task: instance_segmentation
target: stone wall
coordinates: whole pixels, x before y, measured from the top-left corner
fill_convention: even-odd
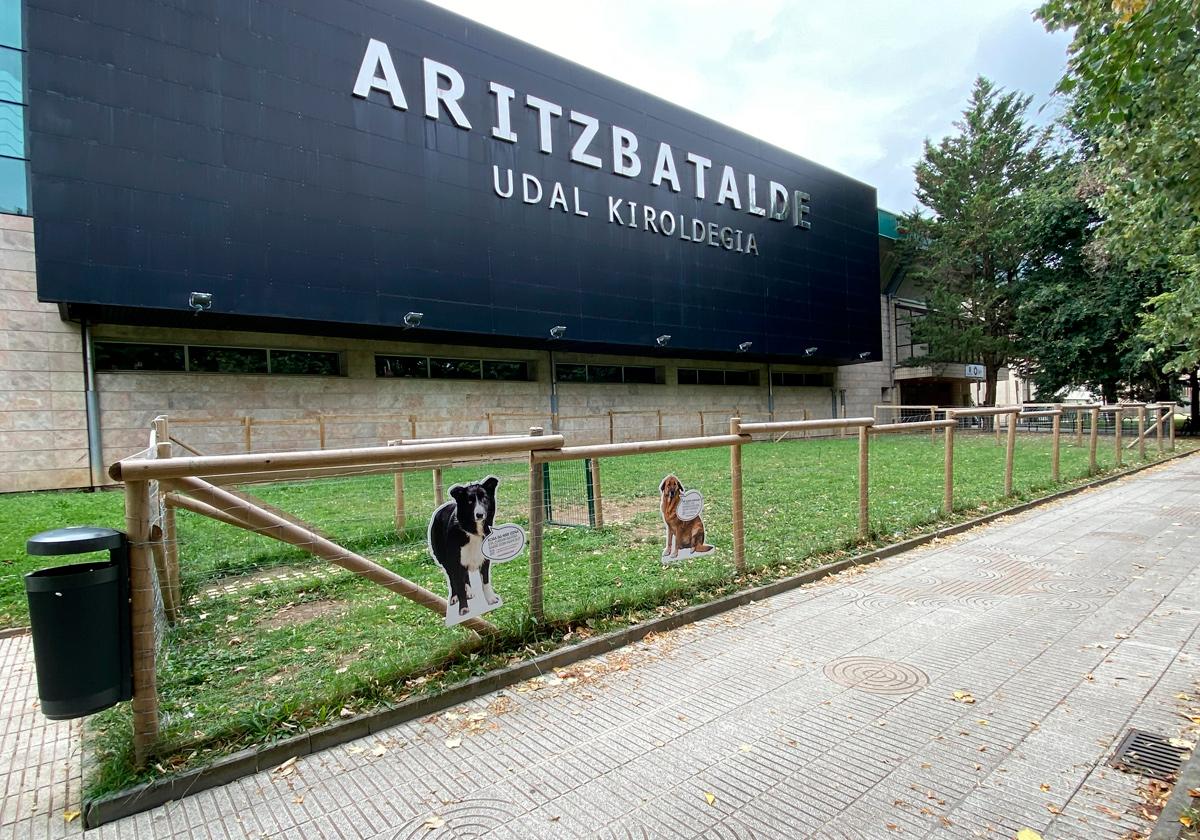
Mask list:
[[[79,326],[61,321],[57,306],[37,301],[32,218],[0,214],[0,491],[11,491],[85,487],[91,485],[85,415],[82,346]]]

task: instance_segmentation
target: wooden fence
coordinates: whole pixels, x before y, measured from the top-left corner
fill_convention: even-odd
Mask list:
[[[949,516],[954,511],[954,444],[956,427],[967,417],[1005,417],[1007,431],[1004,467],[1004,494],[1011,497],[1017,425],[1020,419],[1048,417],[1052,420],[1052,480],[1059,481],[1059,450],[1064,406],[949,409],[946,419],[880,424],[873,417],[753,422],[732,417],[724,434],[568,446],[562,434],[546,434],[540,425],[514,435],[391,441],[385,446],[287,452],[202,455],[181,445],[186,454],[175,455],[167,417],[155,418],[148,448],[111,466],[110,476],[125,485],[126,528],[130,538],[134,659],[134,737],[137,762],[144,763],[152,753],[159,733],[156,676],[155,607],[160,598],[169,621],[174,621],[180,606],[178,545],[175,539],[174,511],[183,510],[295,546],[445,616],[447,600],[347,548],[317,528],[234,486],[352,475],[397,474],[397,526],[403,528],[403,471],[500,458],[527,460],[529,472],[529,595],[532,617],[543,621],[543,551],[544,512],[542,464],[590,459],[596,494],[597,522],[603,522],[600,459],[728,446],[730,456],[733,563],[738,576],[746,573],[742,449],[757,439],[774,440],[785,434],[858,433],[858,537],[870,538],[869,447],[873,436],[921,431],[944,434],[944,511]],[[1117,465],[1122,452],[1121,417],[1125,410],[1138,411],[1139,445],[1144,454],[1146,410],[1158,412],[1153,428],[1161,452],[1165,405],[1072,406],[1077,414],[1086,410],[1091,420],[1089,472],[1096,472],[1097,419],[1103,411],[1115,414]],[[495,626],[481,618],[471,618],[463,626],[481,635],[495,632]]]

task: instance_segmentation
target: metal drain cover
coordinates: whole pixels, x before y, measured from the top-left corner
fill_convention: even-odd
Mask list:
[[[871,693],[889,695],[909,694],[922,688],[928,684],[928,677],[923,671],[911,665],[879,658],[855,656],[835,660],[827,664],[823,670],[824,675],[834,683],[850,688]]]
[[[1162,779],[1172,778],[1178,773],[1187,754],[1185,749],[1173,745],[1166,739],[1160,736],[1138,730],[1130,730],[1121,742],[1109,764],[1116,769],[1145,776]]]

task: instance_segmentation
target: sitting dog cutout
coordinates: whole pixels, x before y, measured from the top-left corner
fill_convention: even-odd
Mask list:
[[[705,543],[705,528],[700,516],[703,506],[703,496],[696,490],[686,491],[678,478],[673,474],[665,477],[659,487],[661,498],[661,513],[666,529],[666,543],[662,556],[663,565],[682,559],[711,552],[715,547]]]
[[[503,600],[493,589],[491,579],[491,564],[511,560],[524,550],[525,532],[517,525],[495,525],[497,476],[489,476],[480,482],[456,485],[449,488],[450,500],[436,509],[429,524],[428,543],[430,554],[441,567],[446,577],[448,596],[446,626],[453,626],[502,606]]]

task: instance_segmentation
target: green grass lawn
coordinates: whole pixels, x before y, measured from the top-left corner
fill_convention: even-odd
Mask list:
[[[601,462],[605,528],[548,527],[544,544],[546,625],[534,628],[528,618],[528,568],[522,559],[494,568],[493,580],[506,605],[487,616],[502,632],[484,645],[462,629],[447,630],[438,616],[380,588],[285,545],[190,514],[179,514],[179,537],[185,604],[180,621],[168,630],[158,671],[163,739],[156,773],[204,762],[215,755],[371,709],[551,648],[569,634],[586,636],[812,567],[861,548],[857,538],[857,441],[849,437],[747,446],[743,452],[748,577],[737,579],[732,568],[729,452],[726,448],[607,459]],[[394,527],[394,490],[391,476],[371,476],[249,488],[264,499],[316,525],[350,548],[441,594],[445,590],[442,573],[425,552],[425,524],[434,506],[429,472],[406,476],[407,529],[398,535]],[[925,434],[876,436],[871,442],[870,484],[873,543],[886,543],[927,529],[942,517],[943,446]],[[24,538],[39,530],[69,524],[122,525],[122,494],[29,494],[0,497],[5,573],[0,581],[0,627],[26,623],[21,573],[50,563],[23,555]],[[1002,500],[1004,450],[989,436],[959,435],[955,442],[956,520],[1050,491],[1050,442],[1047,435],[1022,435],[1018,442],[1014,476],[1017,499]],[[663,529],[658,509],[657,484],[668,471],[705,495],[704,521],[715,553],[665,568],[659,563]],[[94,793],[120,788],[142,778],[130,766],[130,710],[124,705],[94,717],[89,734],[99,762],[88,787]],[[445,485],[495,474],[501,478],[498,521],[527,522],[528,480],[525,464],[447,470]],[[556,464],[551,486],[556,514],[580,516],[585,512],[582,464]],[[1086,479],[1087,449],[1063,445],[1062,476],[1067,483]],[[252,575],[263,570],[313,573],[283,582]],[[1101,469],[1113,466],[1112,440],[1100,441]],[[241,581],[232,594],[223,587]]]

